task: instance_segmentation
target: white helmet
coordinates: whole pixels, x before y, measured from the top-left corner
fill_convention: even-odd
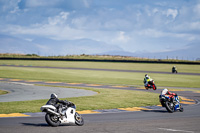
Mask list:
[[[168,91],[168,89],[166,88],[162,91],[162,95],[165,95]]]
[[[58,97],[54,92],[52,95],[51,93],[51,98],[57,98]]]

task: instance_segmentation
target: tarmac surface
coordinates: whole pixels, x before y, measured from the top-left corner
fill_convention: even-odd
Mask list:
[[[35,100],[42,99],[49,99],[51,94],[54,93],[56,93],[60,99],[61,98],[77,97],[84,96],[88,96],[97,94],[97,93],[92,91],[80,89],[68,88],[54,87],[38,86],[31,84],[15,82],[0,82],[0,90],[5,90],[9,92],[11,92],[10,93],[3,95],[0,96],[0,102],[4,102],[19,101]]]
[[[0,132],[3,133],[37,133],[35,132],[42,133],[82,133],[199,133],[200,129],[199,124],[200,121],[199,106],[193,106],[191,107],[188,106],[184,107],[185,111],[183,112],[168,113],[165,109],[161,110],[147,111],[127,112],[115,113],[91,114],[82,115],[85,121],[85,125],[81,126],[62,125],[58,127],[52,127],[48,126],[45,120],[44,116],[36,117],[29,117],[7,118],[0,118]]]

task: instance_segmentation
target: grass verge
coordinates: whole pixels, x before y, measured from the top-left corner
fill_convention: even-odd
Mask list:
[[[81,89],[91,90],[99,93],[97,95],[80,97],[72,98],[67,98],[68,101],[71,101],[76,104],[77,108],[78,111],[85,110],[107,109],[119,108],[134,107],[146,106],[157,105],[159,104],[158,95],[160,94],[153,94],[155,93],[136,91],[128,90],[108,89],[85,88],[84,88],[78,88]],[[0,105],[0,109],[1,107],[0,113],[15,113],[36,112],[40,112],[40,107],[46,103],[48,99],[44,100],[36,100],[28,101],[8,102],[1,102]]]
[[[108,69],[127,70],[135,70],[154,71],[171,72],[172,66],[174,66],[174,65],[178,68],[178,72],[193,73],[200,73],[200,65],[173,64],[152,63],[130,63],[104,62],[92,62],[70,61],[34,61],[26,60],[28,61],[20,60],[0,60],[0,65],[16,65],[35,66],[40,66],[59,67],[63,67],[82,68],[89,68],[104,69]]]
[[[7,94],[9,92],[2,90],[0,90],[0,95]]]
[[[10,78],[17,79],[30,80],[49,81],[73,83],[77,83],[96,84],[100,84],[119,85],[143,85],[143,80],[145,73],[136,73],[122,72],[100,71],[78,70],[59,69],[29,68],[7,67],[0,67],[1,74],[1,78]],[[177,87],[181,87],[198,88],[200,85],[200,76],[196,75],[189,75],[169,74],[165,74],[147,73],[155,80],[155,85],[156,83],[157,87],[162,86]]]

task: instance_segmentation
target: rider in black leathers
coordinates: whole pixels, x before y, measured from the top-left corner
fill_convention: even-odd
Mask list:
[[[54,93],[52,94],[51,95],[51,96],[49,100],[46,104],[47,105],[52,105],[57,108],[58,112],[62,115],[65,115],[63,114],[62,113],[62,107],[63,103],[65,105],[67,105],[71,103],[67,101],[60,100],[56,97],[59,97]]]

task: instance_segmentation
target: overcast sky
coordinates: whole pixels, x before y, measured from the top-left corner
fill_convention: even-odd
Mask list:
[[[119,47],[126,51],[131,52],[146,51],[150,50],[154,52],[169,51],[180,49],[184,49],[187,45],[200,42],[200,0],[0,0],[0,34],[8,35],[24,39],[30,41],[38,37],[43,37],[58,40],[66,40],[89,39],[104,42],[105,44]]]

